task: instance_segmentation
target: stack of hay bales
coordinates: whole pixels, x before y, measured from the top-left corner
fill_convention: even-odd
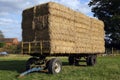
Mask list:
[[[92,49],[91,48],[92,45],[90,44],[91,40],[91,34],[90,36],[91,31],[90,24],[90,18],[86,16],[83,14],[76,12],[75,15],[75,20],[76,34],[76,52],[81,53],[90,53]]]
[[[23,29],[22,35],[24,43],[25,42],[38,41],[45,40],[49,41],[50,53],[63,53],[65,54],[70,53],[74,54],[72,53],[99,53],[104,52],[104,29],[103,24],[102,22],[88,17],[81,13],[77,12],[74,11],[64,6],[53,2],[49,2],[49,3],[42,4],[25,10],[23,12],[22,31]],[[98,45],[95,44],[98,43]],[[96,50],[93,49],[96,48]]]
[[[33,22],[32,24],[34,15],[33,11],[33,8],[29,8],[31,9],[28,9],[24,11],[22,17],[23,15],[22,22],[22,37],[23,41],[33,41],[34,39],[35,34],[34,33]]]
[[[92,26],[91,31],[92,31],[91,35],[91,39],[93,52],[98,53],[98,52],[101,53],[105,50],[104,45],[104,35],[105,37],[104,30],[104,25],[102,21],[92,18],[90,18],[91,20],[91,28]]]

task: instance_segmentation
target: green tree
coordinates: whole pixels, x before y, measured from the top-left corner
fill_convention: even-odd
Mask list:
[[[116,47],[114,48],[119,48],[120,50],[120,0],[91,0],[88,5],[91,7],[92,7],[92,12],[94,13],[94,17],[96,17],[101,20],[104,21],[105,25],[105,29],[106,37],[107,37],[106,39],[111,39],[111,46]],[[105,40],[107,41],[109,40]]]
[[[5,43],[1,42],[0,43],[0,48],[3,48],[5,45]]]
[[[1,30],[0,32],[0,38],[4,38],[4,36]]]

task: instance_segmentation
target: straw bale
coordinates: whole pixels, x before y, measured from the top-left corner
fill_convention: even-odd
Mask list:
[[[51,44],[51,53],[59,53],[57,52],[62,53],[69,53],[67,52],[72,53],[70,52],[74,53],[75,53],[74,45],[75,47],[74,42],[65,41],[67,42],[60,40],[52,40],[50,44]],[[61,45],[60,46],[60,44],[61,44]]]
[[[22,14],[24,17],[23,19],[28,19],[29,17],[30,19],[33,18],[34,15],[33,9],[34,10],[34,7],[24,10]],[[31,18],[30,18],[31,17]]]
[[[23,11],[22,27],[23,31],[22,33],[23,41],[34,41],[47,40],[50,42],[45,45],[48,45],[49,48],[45,48],[45,46],[44,47],[45,49],[50,49],[50,54],[55,53],[53,54],[62,53],[60,54],[65,53],[65,54],[69,53],[100,53],[104,52],[104,26],[103,22],[93,18],[89,18],[89,17],[81,13],[74,11],[71,9],[59,4],[52,2],[48,2],[50,3],[41,4]]]
[[[48,4],[49,8],[56,9],[59,11],[73,15],[74,11],[71,9],[60,4],[56,4],[55,2],[49,2]]]
[[[22,33],[23,41],[26,41],[24,42],[29,41],[33,41],[35,36],[34,31],[35,30],[26,29],[28,30],[23,30]],[[28,37],[28,35],[29,35],[29,36]]]

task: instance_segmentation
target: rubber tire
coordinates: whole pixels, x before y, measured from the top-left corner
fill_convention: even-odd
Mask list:
[[[50,60],[49,59],[46,63],[44,70],[48,69]]]
[[[35,64],[35,62],[39,59],[35,58],[29,58],[26,63],[26,70],[27,70],[31,69],[31,65],[34,64]]]
[[[78,59],[77,61],[75,57],[75,64],[74,62],[75,66],[79,66],[79,62]]]
[[[88,56],[86,61],[88,66],[94,66],[96,63],[96,55],[90,55],[92,56]]]
[[[69,64],[70,65],[74,65],[75,61],[75,57],[70,55],[68,58]]]
[[[59,59],[55,58],[54,58],[50,60],[48,67],[48,72],[51,74],[56,74],[61,72],[62,68],[62,63]],[[58,64],[60,69],[59,72],[56,72],[55,69],[56,65],[55,67],[56,62]]]

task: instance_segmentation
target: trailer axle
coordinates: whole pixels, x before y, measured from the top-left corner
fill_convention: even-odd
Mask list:
[[[37,72],[43,70],[43,68],[39,67],[37,68],[33,68],[26,71],[20,74],[18,77],[22,77],[32,72]]]

